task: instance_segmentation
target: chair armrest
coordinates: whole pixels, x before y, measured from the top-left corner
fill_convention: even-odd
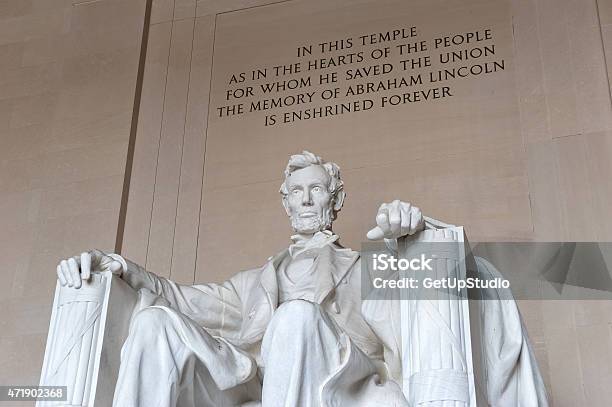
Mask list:
[[[120,363],[121,348],[128,333],[132,312],[138,300],[138,293],[118,277],[109,272],[93,273],[90,281],[84,281],[82,287],[78,289],[57,284],[55,294],[40,383],[41,386],[67,386],[66,402],[38,402],[36,406],[111,406]]]

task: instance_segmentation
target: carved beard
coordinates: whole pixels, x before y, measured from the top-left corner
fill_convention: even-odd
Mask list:
[[[327,230],[331,227],[332,223],[333,208],[331,206],[323,210],[322,216],[306,218],[300,218],[297,214],[291,217],[291,222],[293,230],[298,233],[305,233],[303,234],[315,233],[319,231]]]

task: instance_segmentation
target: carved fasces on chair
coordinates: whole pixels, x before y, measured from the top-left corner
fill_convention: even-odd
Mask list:
[[[437,230],[425,230],[412,239],[401,240],[398,247],[399,256],[405,258],[417,257],[423,252],[429,258],[433,258],[431,271],[419,272],[421,283],[418,288],[402,289],[400,297],[401,333],[401,350],[404,393],[413,406],[459,407],[476,405],[474,382],[468,301],[467,292],[458,292],[453,288],[423,288],[423,277],[430,277],[436,280],[447,278],[465,279],[466,275],[465,254],[466,250],[463,227],[455,227]]]
[[[67,386],[67,400],[60,402],[38,402],[37,406],[95,406],[110,406],[119,367],[121,347],[127,333],[132,312],[137,300],[138,294],[117,277],[108,272],[96,273],[78,289],[57,283],[40,383],[41,386]]]

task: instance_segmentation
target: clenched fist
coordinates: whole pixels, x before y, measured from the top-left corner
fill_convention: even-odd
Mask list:
[[[84,252],[79,255],[61,261],[57,267],[57,274],[61,285],[64,286],[68,285],[69,287],[80,288],[82,284],[82,280],[89,280],[92,272],[110,271],[115,274],[120,275],[123,271],[123,264],[118,260],[110,256],[99,250],[95,249],[88,252]]]
[[[412,235],[424,229],[425,224],[424,219],[419,208],[411,205],[410,203],[402,202],[397,199],[390,203],[383,203],[380,207],[377,214],[376,219],[377,226],[370,230],[367,234],[367,238],[371,240],[390,239],[396,239],[408,235]]]

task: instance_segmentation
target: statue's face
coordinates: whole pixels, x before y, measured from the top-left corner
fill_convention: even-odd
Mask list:
[[[324,168],[318,165],[312,165],[305,168],[294,171],[287,177],[285,181],[288,194],[283,202],[286,210],[291,219],[292,227],[297,233],[310,234],[327,229],[331,226],[333,210],[333,196],[329,190],[330,177]]]

